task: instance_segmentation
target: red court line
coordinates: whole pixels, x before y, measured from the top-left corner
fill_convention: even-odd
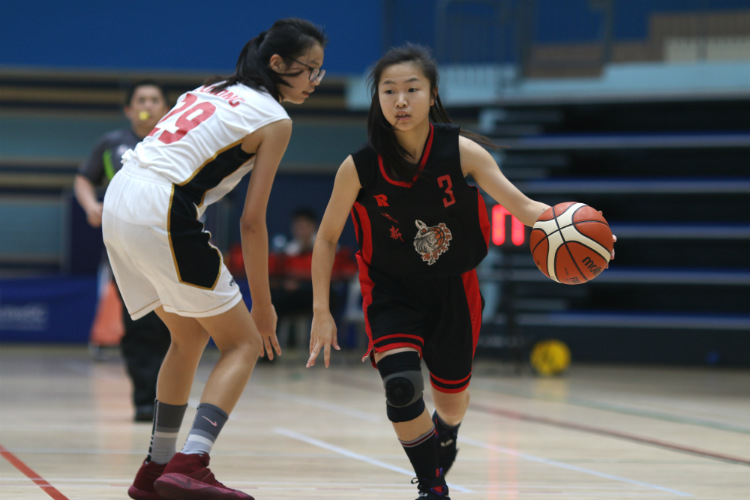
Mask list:
[[[69,499],[45,480],[9,451],[0,444],[0,453],[6,460],[29,478],[33,482],[40,487],[43,491],[56,500],[69,500]]]
[[[706,458],[710,458],[745,465],[750,465],[750,461],[746,459],[698,449],[684,446],[644,437],[602,428],[530,415],[512,411],[504,410],[490,406],[471,402],[470,408],[489,413],[515,419],[549,425],[581,431],[589,433],[614,437],[644,444],[656,446],[670,450],[692,454]]]

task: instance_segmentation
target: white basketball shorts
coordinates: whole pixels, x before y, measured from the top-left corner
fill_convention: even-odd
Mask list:
[[[229,310],[242,300],[239,288],[224,264],[220,251],[209,242],[210,235],[196,216],[195,206],[181,189],[157,173],[128,163],[114,176],[105,193],[102,225],[103,237],[115,279],[129,313],[134,320],[142,317],[160,306],[166,311],[189,317],[203,317],[214,316]]]

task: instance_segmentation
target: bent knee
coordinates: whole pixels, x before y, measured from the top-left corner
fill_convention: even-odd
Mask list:
[[[380,360],[377,366],[383,380],[385,391],[388,418],[393,422],[404,422],[413,420],[421,415],[426,410],[423,398],[424,384],[421,369],[419,354],[412,351],[406,351],[387,356]]]
[[[256,333],[256,334],[248,336],[238,347],[242,351],[243,355],[253,360],[257,360],[258,357],[262,355],[263,351],[263,343],[260,335]]]
[[[227,355],[231,353],[239,355],[249,360],[256,361],[263,351],[263,341],[258,333],[249,332],[241,336],[235,336],[230,339],[226,339],[219,341],[215,338],[213,339],[222,355]]]

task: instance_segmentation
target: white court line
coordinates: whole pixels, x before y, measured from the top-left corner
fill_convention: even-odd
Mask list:
[[[687,493],[652,484],[615,476],[589,469],[574,466],[560,462],[531,455],[507,448],[492,445],[462,437],[461,442],[515,456],[531,461],[575,471],[603,478],[632,484],[691,498],[692,494]],[[329,403],[323,403],[316,399],[287,394],[283,395],[277,391],[272,395],[293,402],[310,405],[337,413],[341,413],[365,420],[372,421],[379,421],[383,419],[365,413],[348,409],[341,405]],[[287,430],[280,430],[291,433],[287,435],[348,456],[350,452]],[[413,476],[413,472],[398,468],[379,462],[378,465]],[[453,489],[461,491],[471,491],[467,489],[463,490],[458,487],[450,485]],[[364,456],[358,459],[366,461],[372,460]]]
[[[479,441],[463,437],[461,437],[460,442],[486,449],[518,457],[527,460],[587,474],[603,478],[622,482],[687,497],[692,497],[692,494],[687,493],[657,485],[634,480],[604,473],[589,469],[567,464],[553,460],[547,459],[524,453],[508,448],[489,444]]]
[[[331,451],[373,465],[409,476],[414,478],[414,472],[410,470],[404,469],[345,449],[296,432],[285,428],[274,428],[274,432]],[[467,488],[451,483],[449,483],[450,489],[468,493],[474,492]]]
[[[307,397],[284,393],[279,391],[260,388],[255,387],[254,391],[274,399],[312,406],[321,409],[371,422],[382,422],[384,419],[369,412],[365,412],[353,409],[339,404],[326,402],[316,398]]]
[[[233,485],[249,486],[265,490],[282,490],[291,489],[303,491],[308,491],[312,488],[318,490],[330,487],[338,492],[342,486],[354,489],[368,490],[379,488],[384,491],[402,491],[406,488],[403,483],[366,482],[351,481],[353,482],[310,481],[302,478],[297,481],[286,481],[282,484],[277,481],[263,481],[252,479],[243,480],[231,479]],[[47,482],[59,485],[74,485],[84,487],[99,487],[103,485],[114,487],[126,487],[132,483],[132,478],[126,477],[72,478],[67,477],[46,477]],[[27,478],[6,478],[0,477],[0,485],[17,484],[38,488],[38,485],[29,482]],[[609,493],[621,493],[621,486],[616,485],[609,488],[603,488],[599,486],[579,486],[577,490],[605,491]],[[527,488],[535,490],[551,490],[556,491],[560,490],[560,485],[534,484]],[[518,491],[514,487],[512,491]]]
[[[67,361],[63,363],[63,367],[64,367],[75,373],[89,377],[112,382],[125,380],[126,377],[125,372],[119,369],[115,372],[107,367],[98,367],[95,374],[94,372],[95,366],[91,363],[86,363],[79,361]]]

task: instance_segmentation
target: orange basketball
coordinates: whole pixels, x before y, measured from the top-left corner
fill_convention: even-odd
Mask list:
[[[566,284],[581,284],[591,280],[607,268],[613,247],[612,233],[606,220],[600,212],[585,204],[574,202],[564,202],[556,205],[545,211],[533,226],[530,237],[530,247],[533,260],[543,274],[555,281]]]

